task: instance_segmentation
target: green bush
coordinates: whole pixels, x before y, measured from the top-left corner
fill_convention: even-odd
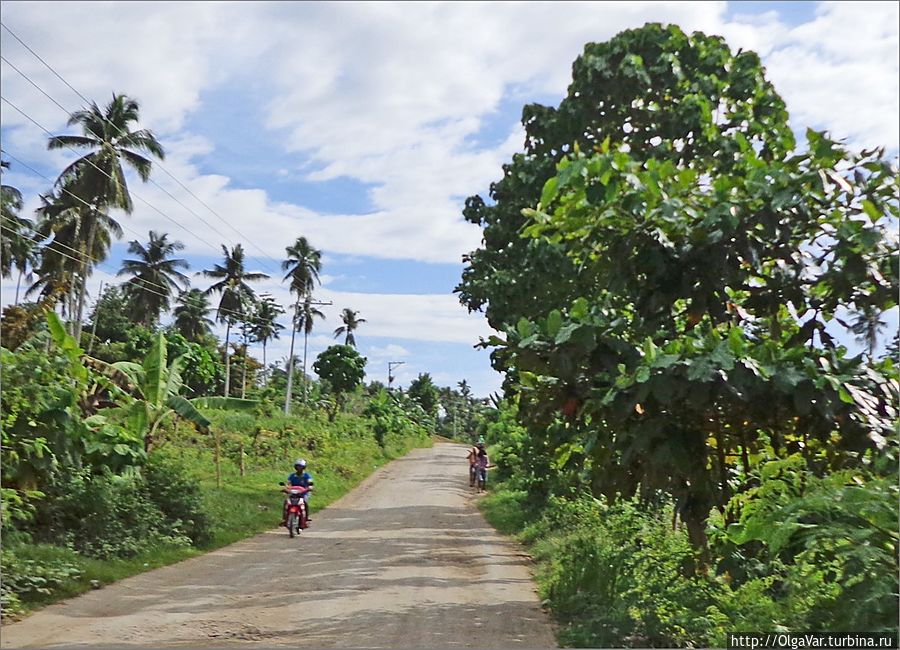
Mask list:
[[[182,466],[172,459],[157,454],[152,456],[144,469],[145,487],[145,495],[165,517],[167,530],[171,533],[176,531],[188,537],[196,547],[210,543],[212,533],[209,518],[204,508],[202,495],[199,483],[190,477]]]
[[[70,547],[87,556],[103,559],[113,557],[130,557],[149,547],[159,545],[190,545],[191,540],[186,536],[183,522],[168,520],[152,499],[148,498],[146,482],[139,476],[91,475],[86,472],[80,472],[53,485],[47,492],[47,497],[35,517],[32,532],[36,540]]]
[[[7,547],[0,551],[0,570],[2,570],[2,581],[0,581],[0,613],[3,617],[23,612],[23,602],[51,594],[54,589],[67,582],[77,579],[81,574],[81,569],[65,557],[46,560],[30,559],[22,559]],[[58,555],[64,555],[65,551],[60,549]]]
[[[897,588],[896,484],[887,480],[833,475],[820,480],[806,474],[796,462],[781,461],[764,472],[758,487],[733,500],[732,508],[739,521],[729,529],[722,514],[713,512],[710,530],[712,563],[708,565],[692,547],[685,530],[673,526],[673,506],[666,502],[651,508],[635,500],[611,504],[584,495],[576,499],[551,497],[542,503],[523,490],[511,491],[504,486],[484,500],[487,517],[506,532],[518,532],[536,559],[540,593],[561,623],[560,642],[575,647],[725,647],[728,632],[779,631],[879,631],[896,634]]]

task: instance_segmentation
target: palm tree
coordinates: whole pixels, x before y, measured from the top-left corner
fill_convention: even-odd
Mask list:
[[[297,313],[297,321],[294,328],[296,330],[302,329],[304,336],[303,369],[303,376],[304,386],[303,399],[305,404],[307,398],[307,377],[306,373],[308,336],[312,332],[314,325],[314,318],[317,317],[324,319],[326,315],[312,305],[311,299],[308,296],[304,301],[302,306]]]
[[[247,272],[244,266],[244,251],[241,244],[237,244],[230,253],[223,244],[224,265],[216,264],[212,270],[201,271],[202,276],[221,280],[204,291],[206,296],[219,292],[221,296],[217,311],[217,321],[226,323],[225,355],[226,373],[224,395],[229,397],[230,381],[230,359],[228,351],[231,326],[240,320],[246,312],[246,307],[253,301],[254,293],[246,282],[270,278],[267,274]]]
[[[148,180],[152,166],[152,161],[141,153],[147,153],[164,160],[164,150],[153,133],[148,129],[130,130],[132,123],[139,123],[139,104],[123,94],[114,94],[104,111],[93,101],[89,108],[71,113],[67,126],[80,126],[82,134],[52,136],[48,142],[48,149],[74,148],[89,149],[88,153],[72,163],[61,173],[57,182],[58,187],[69,186],[84,203],[78,212],[88,214],[112,208],[119,208],[129,214],[133,211],[133,205],[124,174],[123,162],[136,171],[143,182]],[[73,331],[76,340],[80,340],[87,276],[95,237],[103,222],[95,218],[90,221],[81,269],[80,292]]]
[[[357,318],[358,311],[355,311],[348,308],[344,308],[341,315],[344,325],[335,329],[333,337],[337,338],[342,335],[345,335],[345,345],[350,345],[355,347],[355,340],[353,333],[361,323],[367,322],[365,319]]]
[[[14,304],[18,305],[21,282],[22,278],[29,266],[33,268],[38,258],[33,222],[18,215],[23,206],[23,199],[20,191],[13,186],[0,184],[0,234],[0,276],[10,277],[14,268],[18,271]],[[0,160],[0,169],[9,169],[9,162]]]
[[[279,331],[284,329],[284,326],[277,322],[277,318],[284,313],[284,309],[278,304],[270,294],[265,294],[260,297],[255,316],[255,321],[252,331],[252,335],[255,341],[262,343],[263,353],[263,372],[265,373],[267,368],[266,361],[266,345],[269,340],[279,339]]]
[[[870,305],[864,305],[858,312],[850,328],[856,339],[860,343],[865,345],[870,359],[874,359],[875,350],[877,346],[878,337],[886,322],[881,318],[882,314],[875,308]]]
[[[293,321],[286,392],[284,408],[284,413],[289,414],[292,393],[293,375],[294,344],[301,299],[309,297],[319,279],[319,273],[321,269],[321,251],[314,249],[309,243],[305,237],[299,237],[293,245],[286,248],[287,259],[282,262],[282,270],[287,271],[284,280],[290,279],[290,291],[297,296]]]
[[[184,249],[184,244],[178,241],[168,241],[168,234],[164,233],[160,234],[151,230],[149,234],[149,241],[146,246],[135,240],[129,243],[128,252],[139,259],[124,259],[118,276],[131,274],[132,278],[125,283],[125,294],[128,300],[132,318],[136,321],[148,326],[157,322],[161,314],[169,310],[171,297],[175,293],[185,291],[190,283],[189,278],[177,270],[190,268],[188,262],[183,259],[171,259],[175,252]]]
[[[185,338],[191,341],[198,341],[211,332],[214,324],[208,317],[211,308],[205,293],[199,289],[191,289],[181,294],[178,299],[178,305],[173,312],[175,317],[174,326]]]
[[[242,340],[241,355],[242,376],[241,381],[241,399],[246,398],[246,382],[248,347],[248,343],[252,335],[253,327],[252,322],[255,313],[259,306],[255,303],[245,305],[245,310],[246,318],[240,322],[240,328]]]
[[[77,277],[82,267],[79,251],[96,262],[104,261],[108,253],[112,236],[121,237],[122,230],[119,224],[105,212],[81,210],[82,206],[74,197],[74,193],[68,184],[46,195],[39,196],[41,204],[36,210],[38,220],[35,230],[36,238],[43,240],[50,239],[41,252],[40,265],[37,270],[38,279],[26,292],[26,296],[35,293],[39,288],[43,298],[55,302],[65,295],[64,311],[70,319],[74,319],[76,295],[90,271],[82,278]],[[84,225],[85,220],[98,225],[91,249],[87,248]]]

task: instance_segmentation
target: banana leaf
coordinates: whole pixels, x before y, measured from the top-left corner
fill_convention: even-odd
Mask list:
[[[183,397],[176,395],[168,397],[167,406],[173,410],[179,416],[193,423],[202,430],[206,430],[212,423],[202,415],[193,404]]]

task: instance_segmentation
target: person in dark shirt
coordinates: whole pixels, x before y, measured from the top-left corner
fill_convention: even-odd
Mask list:
[[[298,486],[308,488],[308,490],[303,496],[306,506],[307,524],[312,520],[309,517],[309,498],[314,485],[313,478],[310,473],[306,471],[307,461],[303,459],[297,459],[294,464],[295,472],[289,475],[287,482],[287,486]],[[285,498],[283,514],[283,521],[282,525],[285,525],[287,514],[288,500]]]

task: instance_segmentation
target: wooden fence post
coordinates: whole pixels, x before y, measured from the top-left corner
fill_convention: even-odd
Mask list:
[[[217,488],[221,488],[221,482],[220,441],[220,433],[217,429],[215,440],[215,456],[216,474],[216,478]]]

